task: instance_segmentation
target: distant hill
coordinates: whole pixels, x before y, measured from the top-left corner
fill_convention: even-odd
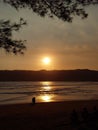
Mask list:
[[[98,71],[85,69],[78,69],[76,70],[53,70],[49,71],[43,70],[37,71],[33,71],[17,70],[12,71],[6,70],[1,70],[0,73],[0,81],[98,81]]]

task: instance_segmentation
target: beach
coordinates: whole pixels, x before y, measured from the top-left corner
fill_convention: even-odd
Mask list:
[[[85,108],[86,108],[90,114],[91,116],[94,111],[94,107],[98,108],[98,101],[96,100],[89,100],[87,101],[71,101],[57,102],[39,103],[34,104],[30,103],[16,104],[4,105],[0,105],[0,130],[65,130],[63,129],[69,130],[80,129],[80,127],[85,127],[89,129],[89,125],[88,127],[84,122],[77,125],[76,123],[75,128],[72,124],[71,118],[73,110],[75,110],[80,117],[84,107]],[[80,122],[82,122],[83,118],[79,117]],[[89,122],[91,121],[90,119]],[[94,125],[93,127],[95,127]]]

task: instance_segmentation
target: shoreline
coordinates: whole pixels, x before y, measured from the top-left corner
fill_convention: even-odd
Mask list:
[[[63,130],[66,126],[66,130],[69,130],[74,129],[69,125],[63,125],[66,124],[69,122],[70,122],[70,115],[72,112],[74,108],[79,115],[85,106],[89,112],[92,113],[94,106],[96,106],[98,110],[98,100],[83,100],[79,101],[71,101],[55,102],[41,103],[37,103],[33,105],[32,103],[10,104],[4,105],[0,105],[0,129],[6,130],[11,129],[9,130],[14,130],[21,129],[28,130],[26,129],[31,130],[31,129],[36,130],[56,130],[60,129]]]
[[[35,104],[29,103],[23,103],[7,104],[1,104],[0,107],[0,116],[3,116],[3,114],[6,116],[10,114],[11,116],[12,112],[14,115],[16,111],[17,114],[17,111],[21,113],[25,111],[26,110],[32,110],[30,109],[35,110],[37,116],[38,110],[38,108],[43,109],[43,108],[47,108],[46,110],[50,109],[50,110],[54,112],[54,109],[51,108],[54,108],[59,111],[63,111],[61,110],[68,111],[73,111],[71,110],[76,109],[77,111],[81,110],[85,107],[86,107],[91,110],[94,106],[97,106],[98,108],[98,100],[72,100],[74,101],[70,100],[72,101],[66,100],[68,101],[64,101],[50,102],[36,102]],[[24,111],[21,111],[21,109],[24,109]],[[27,111],[26,115],[28,112],[29,111]],[[35,109],[36,107],[36,111]]]
[[[84,104],[85,103],[89,103],[94,102],[92,103],[98,102],[98,99],[87,99],[83,100],[68,100],[56,101],[42,102],[36,102],[35,105],[37,104],[41,105],[44,104],[42,105],[47,104],[57,104],[62,103],[60,104],[65,103],[63,104],[67,103],[71,104],[72,103],[80,103],[80,102]],[[33,107],[32,101],[30,102],[25,102],[15,103],[1,104],[0,103],[0,107],[5,106],[9,106],[22,105],[32,105]]]

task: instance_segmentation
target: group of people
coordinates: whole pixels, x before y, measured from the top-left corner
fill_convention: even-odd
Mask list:
[[[75,109],[72,111],[70,121],[71,119],[71,126],[79,129],[80,130],[98,130],[98,111],[96,107],[97,106],[94,106],[92,111],[90,113],[85,106],[85,108],[83,108],[83,109],[79,114]]]

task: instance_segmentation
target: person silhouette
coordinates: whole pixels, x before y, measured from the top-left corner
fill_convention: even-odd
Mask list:
[[[81,115],[83,119],[83,121],[87,122],[89,118],[89,113],[86,107],[84,107]]]
[[[71,123],[73,127],[74,125],[74,127],[78,125],[79,123],[79,118],[77,113],[75,109],[74,108],[71,114]]]
[[[36,101],[34,96],[32,99],[32,104],[35,104]]]
[[[94,121],[98,121],[98,111],[95,105],[93,108],[93,119]]]

